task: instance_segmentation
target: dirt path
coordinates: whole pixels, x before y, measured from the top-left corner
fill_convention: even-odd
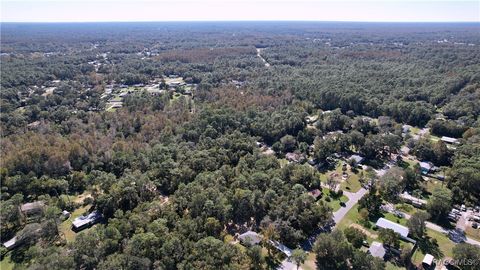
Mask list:
[[[374,234],[362,227],[360,224],[353,223],[348,227],[352,227],[357,229],[361,231],[366,235],[371,238],[376,239],[378,238],[378,235],[376,234]]]

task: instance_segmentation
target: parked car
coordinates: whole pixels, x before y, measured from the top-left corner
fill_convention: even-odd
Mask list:
[[[401,212],[397,210],[394,210],[393,213],[396,217],[400,218],[404,218],[405,217],[404,213]]]
[[[477,229],[478,227],[478,223],[474,222],[472,224],[472,228]]]
[[[467,209],[466,209],[465,205],[461,205],[461,210],[462,212],[466,212]]]

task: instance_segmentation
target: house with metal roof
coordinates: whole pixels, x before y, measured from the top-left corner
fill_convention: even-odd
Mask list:
[[[72,230],[75,231],[79,231],[98,223],[103,219],[103,215],[98,211],[94,211],[92,212],[86,216],[81,216],[76,218],[72,223]]]
[[[449,144],[459,144],[459,140],[455,138],[444,136],[441,137],[441,141],[442,141]]]
[[[386,229],[390,229],[399,234],[401,237],[406,238],[407,238],[409,233],[409,229],[406,227],[397,223],[391,221],[384,218],[379,218],[376,223],[376,226],[380,228]]]

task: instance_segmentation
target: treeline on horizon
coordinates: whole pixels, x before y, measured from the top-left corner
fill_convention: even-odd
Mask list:
[[[306,192],[320,187],[320,172],[305,164],[281,165],[280,159],[288,152],[309,153],[312,144],[314,158],[326,167],[334,153],[360,153],[371,167],[379,167],[406,142],[417,157],[448,168],[447,184],[454,194],[453,204],[465,200],[474,205],[480,197],[480,37],[477,24],[411,24],[253,23],[199,24],[125,23],[121,24],[2,24],[0,125],[1,129],[1,234],[3,243],[20,231],[29,236],[24,246],[12,252],[11,259],[21,267],[35,269],[259,269],[261,250],[250,248],[245,251],[224,241],[227,227],[237,224],[246,225],[265,234],[274,229],[272,236],[291,248],[297,247],[320,229],[331,223],[332,209],[322,201],[318,203]],[[85,203],[104,214],[108,222],[77,235],[75,242],[67,243],[58,240],[51,218],[42,219],[34,228],[21,223],[17,207],[22,203],[42,200],[48,202],[50,217],[65,209],[74,210],[80,206],[68,198],[85,192],[93,196]],[[107,85],[114,83],[132,86],[170,75],[177,75],[198,86],[194,93],[196,112],[192,113],[184,97],[172,102],[168,94],[153,96],[145,92],[134,93],[124,100],[124,107],[113,112],[105,111],[105,101],[101,97]],[[455,151],[426,139],[415,140],[401,135],[404,123],[421,128],[428,126],[434,135],[460,138],[463,144]],[[350,255],[358,257],[358,269],[381,269],[385,267],[362,252]],[[275,149],[276,156],[263,156],[256,145],[259,140]],[[54,92],[46,97],[42,86],[50,86],[54,80],[60,80]],[[306,116],[319,116],[314,129],[308,127]],[[267,68],[257,56],[256,48],[263,48],[262,55],[271,66]],[[379,119],[377,124],[365,120],[365,116]],[[419,172],[412,171],[413,187]],[[96,71],[91,61],[96,61],[102,65]],[[339,131],[341,135],[329,137],[329,133]]]

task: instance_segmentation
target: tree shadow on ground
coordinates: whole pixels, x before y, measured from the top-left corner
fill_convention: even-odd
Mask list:
[[[428,237],[423,238],[418,241],[418,248],[425,254],[430,254],[437,258],[442,258],[444,255],[442,251],[440,249],[436,239],[426,236]]]
[[[278,269],[281,264],[281,261],[279,257],[274,255],[272,256],[267,256],[266,255],[265,260],[267,267],[267,269],[273,269],[271,270]]]

